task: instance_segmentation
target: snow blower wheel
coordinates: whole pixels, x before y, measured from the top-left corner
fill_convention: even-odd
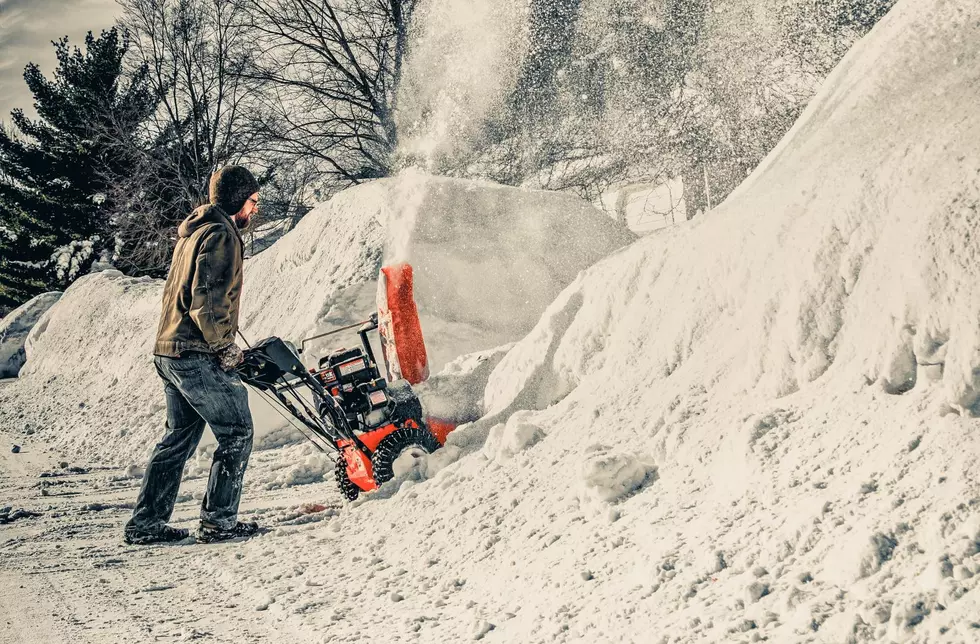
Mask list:
[[[395,477],[395,463],[402,455],[416,451],[426,454],[431,454],[439,448],[440,444],[428,429],[405,427],[389,434],[378,445],[371,458],[375,483],[379,486]]]
[[[343,455],[339,455],[335,464],[335,479],[339,490],[344,498],[349,501],[356,501],[359,495],[360,490],[350,479],[347,473],[347,465]]]

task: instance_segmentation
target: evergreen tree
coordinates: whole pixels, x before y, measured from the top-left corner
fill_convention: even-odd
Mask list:
[[[16,130],[0,130],[0,306],[14,306],[45,290],[62,289],[84,273],[102,256],[112,257],[115,244],[110,200],[110,178],[126,175],[125,158],[113,153],[115,138],[135,131],[154,109],[157,101],[149,86],[146,67],[137,70],[126,83],[123,62],[129,46],[128,38],[113,27],[96,38],[90,31],[85,40],[85,52],[69,46],[67,38],[53,43],[59,65],[50,81],[33,62],[25,68],[24,78],[34,97],[38,119],[29,119],[22,110],[14,110],[11,115]]]

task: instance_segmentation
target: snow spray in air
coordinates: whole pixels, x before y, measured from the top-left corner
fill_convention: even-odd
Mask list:
[[[524,57],[528,49],[527,32],[528,4],[526,0],[445,0],[438,2],[427,0],[416,10],[415,25],[417,36],[410,42],[398,99],[398,128],[403,134],[398,152],[405,165],[415,165],[431,171],[444,161],[465,150],[485,119],[513,88]]]

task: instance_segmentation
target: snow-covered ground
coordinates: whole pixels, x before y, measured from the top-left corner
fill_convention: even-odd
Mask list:
[[[933,0],[901,3],[843,61],[791,133],[739,190],[708,216],[646,236],[599,262],[572,281],[514,346],[451,362],[437,388],[486,380],[484,417],[458,430],[424,466],[353,505],[343,505],[329,484],[277,487],[320,459],[305,444],[257,451],[248,475],[243,512],[274,529],[245,543],[136,549],[121,545],[118,534],[139,482],[122,470],[78,472],[49,464],[56,476],[37,480],[15,455],[4,454],[1,492],[19,506],[44,512],[1,528],[0,603],[21,634],[46,634],[46,641],[161,641],[432,642],[980,642],[980,437],[976,418],[980,373],[980,110],[980,5],[970,0]],[[40,428],[31,395],[60,397],[74,385],[91,397],[90,384],[39,380],[0,385],[0,431],[25,445],[24,458],[43,458],[52,432],[75,425],[86,411],[64,407]],[[207,452],[194,461],[178,507],[178,524],[193,525]],[[328,317],[319,299],[296,325],[297,333]]]

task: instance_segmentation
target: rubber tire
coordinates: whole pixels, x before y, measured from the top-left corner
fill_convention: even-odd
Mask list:
[[[427,429],[406,427],[397,430],[383,439],[379,444],[372,456],[372,465],[375,482],[379,487],[394,477],[393,464],[406,448],[417,446],[430,455],[438,449],[440,445],[435,437]]]
[[[347,473],[347,467],[345,459],[342,454],[339,455],[335,465],[335,477],[339,490],[343,497],[349,501],[353,501],[357,500],[361,489],[351,481]]]

